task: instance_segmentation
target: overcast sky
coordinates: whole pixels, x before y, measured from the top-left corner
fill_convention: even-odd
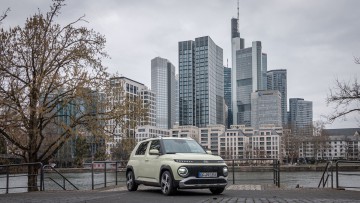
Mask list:
[[[287,69],[288,83],[288,98],[302,98],[313,102],[314,120],[320,120],[322,115],[328,115],[333,109],[326,105],[325,99],[336,78],[347,81],[352,80],[360,75],[360,65],[354,64],[354,56],[360,56],[360,0],[352,0],[240,0],[240,29],[241,37],[245,39],[246,47],[251,46],[251,41],[262,41],[263,52],[268,53],[268,70],[277,69]],[[178,41],[191,40],[201,36],[210,36],[216,44],[223,48],[224,54],[224,65],[231,61],[230,19],[237,16],[237,0],[231,0],[82,0],[68,0],[57,21],[63,24],[68,23],[83,15],[88,22],[87,26],[104,35],[107,40],[106,49],[111,58],[103,62],[112,74],[117,72],[123,76],[133,79],[146,85],[150,88],[151,82],[151,59],[158,56],[169,59],[178,69]],[[24,25],[25,19],[35,13],[39,9],[44,12],[48,11],[52,1],[46,0],[1,0],[1,13],[9,6],[11,10],[2,26],[7,29],[9,26]],[[360,127],[353,115],[326,126],[329,128],[337,128]]]

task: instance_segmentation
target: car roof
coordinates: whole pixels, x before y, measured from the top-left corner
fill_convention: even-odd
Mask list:
[[[175,139],[190,140],[194,140],[192,138],[186,137],[182,138],[176,137],[157,137],[155,138],[150,138],[145,140],[139,141],[142,142],[149,141],[162,139],[166,140]]]

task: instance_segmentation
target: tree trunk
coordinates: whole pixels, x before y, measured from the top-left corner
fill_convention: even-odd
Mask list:
[[[39,191],[38,184],[38,177],[39,165],[28,165],[28,192],[37,191]]]

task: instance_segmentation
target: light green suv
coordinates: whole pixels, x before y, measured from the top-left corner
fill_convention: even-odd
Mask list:
[[[227,166],[222,158],[206,152],[195,140],[188,138],[154,138],[142,141],[137,144],[130,156],[126,171],[126,181],[128,191],[136,191],[139,184],[161,187],[162,194],[171,195],[178,189],[190,189],[209,188],[213,194],[219,194],[223,192],[227,184],[228,169]]]

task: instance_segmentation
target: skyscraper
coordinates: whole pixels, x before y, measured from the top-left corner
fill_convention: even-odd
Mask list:
[[[235,125],[239,123],[238,121],[238,117],[237,92],[237,77],[238,71],[236,68],[236,51],[244,48],[245,41],[244,39],[240,37],[239,26],[239,4],[238,7],[238,14],[237,18],[232,18],[231,21],[231,39],[232,59],[232,79],[231,77],[232,89],[232,106],[231,106],[233,117],[233,124]]]
[[[233,112],[234,124],[242,124],[247,126],[251,126],[251,93],[260,90],[264,90],[266,86],[264,74],[266,75],[266,71],[267,63],[266,65],[267,54],[262,53],[262,49],[261,42],[257,41],[252,42],[252,47],[241,49],[236,51],[236,67],[234,68],[236,73],[232,75],[234,82],[234,77],[236,82],[237,83],[233,83],[236,88],[236,97],[235,103],[233,97]],[[237,112],[235,112],[235,104],[237,107]],[[234,123],[236,119],[237,123]]]
[[[179,42],[179,125],[193,125],[199,127],[205,127],[210,124],[224,124],[224,92],[223,69],[223,49],[216,45],[210,37],[205,36],[197,38],[193,42],[192,40]]]
[[[239,4],[238,7],[238,18],[231,18],[231,33],[232,55],[232,103],[233,125],[242,124],[247,126],[251,126],[251,93],[257,90],[266,90],[267,55],[262,52],[261,41],[256,41],[252,42],[252,46],[248,48],[244,48],[244,39],[240,37],[239,26]]]
[[[176,94],[175,87],[176,89],[175,73],[175,69],[174,65],[164,58],[157,57],[151,60],[151,82],[152,90],[156,95],[156,126],[161,128],[168,129],[172,128],[176,120]]]
[[[287,73],[286,69],[279,69],[277,70],[271,70],[267,72],[267,89],[270,90],[278,90],[281,94],[281,106],[282,124],[284,127],[287,123],[288,118],[287,117]]]
[[[282,126],[281,109],[281,93],[277,90],[258,90],[260,91],[253,92],[251,95],[251,126],[256,129],[259,129],[260,125],[265,125],[272,124],[278,127]]]
[[[289,104],[290,108],[289,123],[291,125],[291,129],[293,133],[293,134],[298,135],[305,136],[312,135],[313,110],[311,101],[305,101],[304,99],[300,98],[290,98],[289,100]]]
[[[232,114],[232,110],[231,89],[231,68],[225,67],[224,68],[224,95],[225,103],[227,106],[228,110],[227,123],[226,122],[227,128],[230,128],[230,125],[232,125],[232,119],[233,121]]]
[[[175,124],[178,125],[179,125],[179,74],[176,74],[175,77],[176,84],[175,91],[175,96],[176,98],[175,103]]]

